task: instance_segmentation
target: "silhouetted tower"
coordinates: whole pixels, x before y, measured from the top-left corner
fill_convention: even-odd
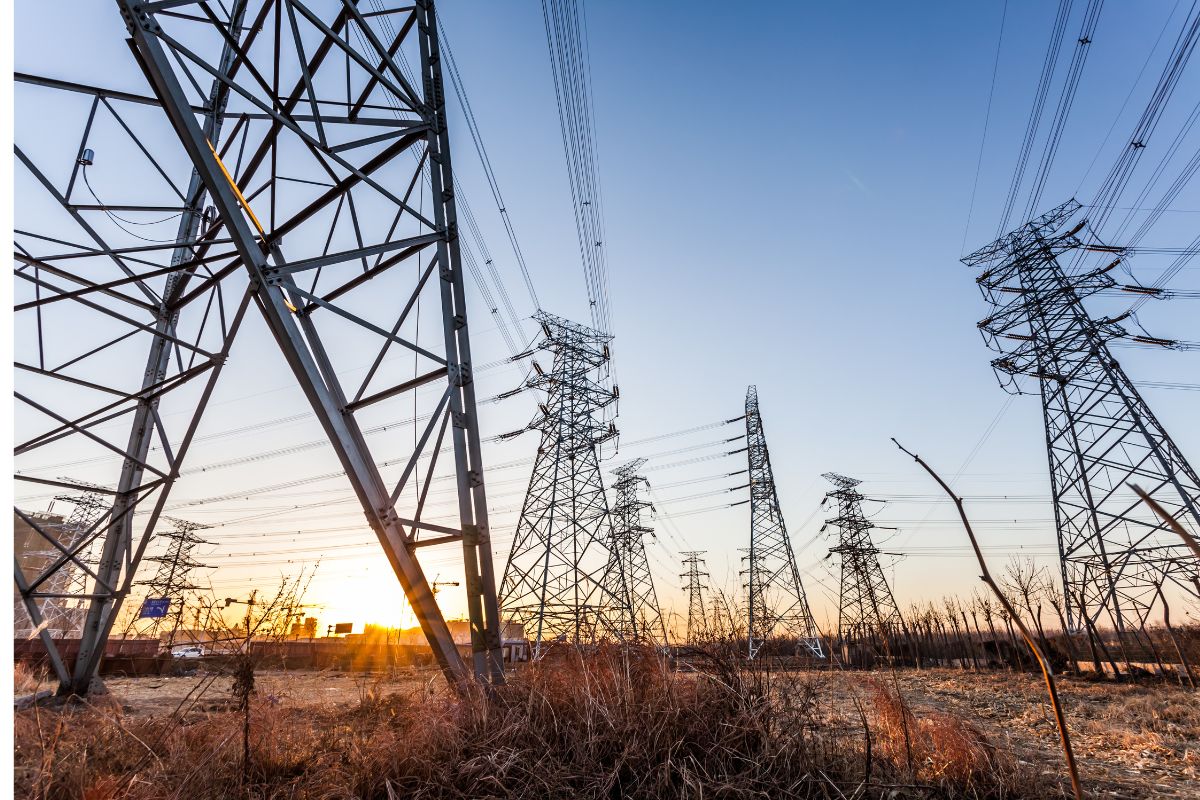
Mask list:
[[[746,398],[747,449],[749,465],[751,521],[750,547],[747,558],[747,616],[749,657],[754,658],[764,643],[772,637],[794,638],[819,657],[824,657],[818,629],[811,613],[780,507],[761,418],[756,387],[749,386]]]
[[[647,461],[641,457],[612,471],[616,478],[613,484],[615,500],[611,510],[613,547],[608,575],[613,576],[623,575],[631,616],[630,625],[624,638],[635,641],[667,643],[665,627],[657,600],[645,546],[644,536],[654,536],[654,530],[643,523],[643,512],[647,509],[654,511],[652,504],[640,497],[640,489],[650,484],[638,471]]]
[[[688,610],[686,640],[688,644],[693,644],[705,638],[709,634],[704,603],[705,584],[703,579],[709,577],[709,573],[703,570],[706,562],[701,557],[705,551],[685,551],[681,554],[685,557],[682,562],[687,571],[680,576],[686,580],[683,588],[688,594]]]
[[[535,657],[541,653],[541,642],[554,640],[585,644],[601,638],[621,638],[628,633],[632,612],[620,559],[614,556],[612,527],[600,467],[600,447],[617,436],[616,427],[600,418],[602,410],[616,401],[617,391],[604,386],[609,367],[608,335],[539,310],[534,316],[545,334],[536,349],[553,355],[553,366],[548,373],[534,359],[533,373],[525,385],[547,392],[546,402],[539,404],[540,414],[526,428],[504,436],[515,436],[529,429],[540,430],[541,437],[522,511],[501,586],[500,599],[504,619],[524,625],[525,633],[534,643]]]
[[[1138,483],[1183,525],[1200,534],[1200,480],[1109,350],[1109,341],[1128,335],[1119,323],[1125,316],[1092,319],[1081,300],[1116,284],[1109,273],[1126,257],[1122,249],[1101,244],[1088,231],[1086,218],[1070,224],[1082,206],[1073,199],[963,259],[964,264],[985,269],[976,281],[994,311],[978,325],[988,345],[1002,354],[991,362],[1003,388],[1015,394],[1024,393],[1017,376],[1034,378],[1041,396],[1068,626],[1079,630],[1085,613],[1093,622],[1111,622],[1123,636],[1141,631],[1155,601],[1158,585],[1168,580],[1196,597],[1191,581],[1198,563],[1174,533],[1126,487],[1129,482]],[[1135,343],[1171,346],[1174,342],[1133,335]],[[1069,273],[1059,261],[1068,253],[1075,259]]]
[[[153,618],[151,625],[141,633],[157,636],[166,628],[169,634],[167,641],[168,647],[174,643],[174,637],[182,622],[187,592],[198,589],[191,581],[192,573],[208,566],[195,560],[191,553],[200,544],[213,544],[201,538],[194,533],[204,527],[196,523],[174,518],[165,518],[172,526],[172,530],[159,535],[168,541],[166,549],[162,556],[148,557],[147,561],[157,562],[158,566],[154,578],[138,583],[147,587],[146,598],[167,599],[168,609],[165,616]]]
[[[830,553],[839,555],[841,568],[839,590],[838,635],[842,645],[867,642],[879,634],[886,639],[903,625],[902,617],[878,560],[879,551],[869,533],[874,526],[866,519],[862,509],[863,495],[856,490],[861,481],[834,473],[823,473],[824,477],[838,488],[825,495],[837,502],[837,516],[826,520],[826,524],[835,526],[839,529],[838,545],[830,549]]]

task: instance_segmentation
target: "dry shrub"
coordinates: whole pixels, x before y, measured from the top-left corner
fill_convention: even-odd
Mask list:
[[[240,714],[228,710],[185,718],[123,719],[117,711],[73,708],[24,712],[17,717],[17,795],[43,800],[90,798],[313,798],[601,798],[924,797],[966,794],[975,797],[1017,796],[982,737],[965,725],[931,718],[914,721],[923,765],[918,776],[907,775],[885,720],[896,702],[881,694],[878,744],[868,785],[863,732],[821,725],[815,704],[821,688],[812,679],[744,665],[715,654],[693,674],[675,674],[651,651],[601,650],[585,654],[566,648],[523,670],[492,696],[457,699],[443,692],[388,693],[382,684],[363,689],[357,705],[292,708],[257,696],[251,700],[251,764],[242,772]]]
[[[47,687],[47,677],[44,671],[38,670],[21,661],[15,661],[13,666],[14,688],[14,695],[19,696],[31,694]]]
[[[921,781],[946,787],[955,787],[978,793],[989,793],[998,790],[1016,792],[1028,782],[1014,761],[997,751],[977,728],[952,714],[936,711],[923,712],[919,718],[894,689],[877,680],[869,683],[875,711],[875,736],[880,754],[898,768],[912,764],[915,778]]]

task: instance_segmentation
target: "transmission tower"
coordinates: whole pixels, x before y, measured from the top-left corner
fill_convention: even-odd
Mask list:
[[[186,599],[185,593],[200,588],[191,583],[191,575],[195,570],[209,568],[192,557],[192,551],[201,544],[214,544],[197,536],[195,532],[205,527],[194,522],[172,518],[164,518],[174,529],[159,536],[167,540],[166,550],[162,555],[145,559],[159,564],[153,579],[137,582],[147,587],[146,598],[166,599],[168,603],[167,613],[161,617],[153,618],[153,623],[144,633],[158,637],[164,625],[169,625],[167,644],[168,648],[174,644],[175,636],[182,623]]]
[[[109,504],[100,487],[93,487],[96,491],[88,491],[82,494],[57,496],[56,501],[72,502],[73,508],[64,525],[64,529],[70,531],[68,549],[79,548],[79,566],[71,562],[65,572],[69,579],[64,594],[75,597],[86,593],[92,576],[96,569],[98,558],[96,550],[96,535],[100,522],[109,511]],[[81,634],[87,607],[83,602],[77,600],[69,610],[72,635]]]
[[[72,510],[61,523],[48,528],[56,537],[53,548],[19,554],[26,574],[33,573],[35,582],[43,575],[48,576],[37,591],[41,599],[41,612],[46,631],[54,638],[69,638],[79,636],[86,607],[76,598],[87,591],[89,576],[94,574],[95,560],[92,545],[97,524],[109,508],[103,496],[95,491],[87,491],[81,494],[61,495],[54,497],[54,503],[66,502],[72,505]],[[19,638],[31,637],[35,628],[27,611],[16,609],[14,634]],[[78,551],[75,561],[65,557],[64,552]]]
[[[623,575],[631,617],[627,640],[635,641],[667,643],[665,626],[658,603],[645,547],[644,536],[654,536],[654,529],[643,524],[642,515],[646,509],[654,510],[652,504],[640,498],[640,489],[650,484],[638,471],[647,461],[642,458],[630,462],[612,471],[616,478],[613,486],[616,496],[611,510],[612,522],[612,562],[609,566],[609,575]]]
[[[18,73],[15,190],[36,200],[17,208],[15,317],[18,487],[83,488],[37,476],[38,463],[117,454],[123,466],[104,491],[113,499],[100,527],[101,546],[79,650],[69,661],[44,631],[42,638],[63,694],[87,693],[111,631],[247,314],[256,308],[325,433],[448,680],[458,688],[470,681],[502,682],[501,647],[456,206],[436,18],[431,0],[400,5],[340,3],[326,18],[299,2],[233,0],[180,14],[169,4],[115,0],[126,29],[133,75],[145,75],[146,85],[108,89],[83,53],[73,62],[91,68],[70,80]],[[462,658],[417,560],[420,547],[460,546],[473,649],[470,669]],[[386,443],[388,460],[376,462],[362,420],[420,404],[412,434]],[[457,482],[458,519],[449,525],[422,519],[427,488],[437,469]],[[47,575],[30,582],[16,569],[15,579],[25,608],[38,625]],[[55,119],[80,121],[68,153],[42,130],[51,108]],[[79,564],[74,548],[59,561]],[[437,459],[447,438],[452,457]],[[127,434],[106,434],[127,423]]]
[[[709,634],[706,610],[704,606],[704,593],[705,585],[702,579],[709,577],[709,573],[703,570],[706,562],[700,557],[707,551],[685,551],[681,554],[685,557],[682,562],[687,571],[680,576],[686,580],[683,588],[688,594],[688,610],[686,640],[688,644],[696,644]],[[715,624],[719,625],[719,620],[714,620]]]
[[[794,638],[799,645],[807,646],[818,658],[824,658],[819,631],[811,613],[780,507],[761,418],[756,387],[751,385],[747,390],[746,403],[747,447],[750,485],[751,530],[746,570],[748,653],[752,660],[771,637]]]
[[[1175,534],[1126,487],[1136,482],[1183,524],[1200,534],[1200,480],[1111,353],[1108,342],[1128,335],[1116,318],[1091,318],[1081,300],[1115,285],[1109,273],[1125,258],[1121,249],[1083,238],[1088,221],[1071,222],[1082,206],[1073,199],[963,259],[965,265],[984,268],[976,281],[994,311],[978,325],[988,345],[1001,354],[991,362],[1004,389],[1019,395],[1018,375],[1036,379],[1042,404],[1065,603],[1072,630],[1107,618],[1121,636],[1140,633],[1154,604],[1158,586],[1169,580],[1195,597],[1198,590],[1190,584],[1198,563]],[[1059,261],[1070,253],[1081,267],[1068,272]],[[1171,342],[1136,336],[1130,338],[1144,344],[1167,344]]]
[[[509,437],[534,429],[542,434],[500,592],[504,619],[524,626],[525,635],[533,640],[535,657],[546,640],[588,644],[600,638],[622,638],[628,635],[633,614],[624,573],[615,549],[611,521],[600,469],[600,445],[617,437],[616,427],[601,420],[600,412],[616,401],[617,393],[602,385],[609,366],[608,335],[539,310],[534,316],[544,334],[535,350],[553,355],[553,366],[548,374],[534,359],[533,372],[525,386],[547,392],[538,417],[523,429],[504,436]]]
[[[837,517],[826,520],[826,524],[835,526],[839,529],[838,545],[830,549],[830,553],[839,555],[841,571],[839,589],[838,634],[842,646],[869,641],[877,633],[887,641],[892,631],[904,626],[902,617],[878,560],[879,551],[872,541],[870,532],[874,526],[866,519],[862,509],[863,495],[856,490],[861,481],[834,473],[824,473],[823,477],[838,487],[825,495],[837,502]]]

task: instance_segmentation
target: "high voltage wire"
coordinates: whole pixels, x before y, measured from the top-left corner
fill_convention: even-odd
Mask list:
[[[245,524],[245,522],[268,518],[277,518],[283,515],[304,511],[313,508],[324,508],[351,503],[356,499],[352,494],[332,501],[318,501],[310,504],[287,506],[276,506],[245,510],[260,512],[247,517],[242,517],[205,524],[206,529],[217,529]],[[295,535],[303,532],[296,530],[288,531],[223,534],[216,531],[213,535],[222,542],[238,539]],[[659,484],[658,488],[677,488],[702,482],[728,479],[731,474],[726,473]],[[305,516],[307,520],[342,517],[348,512],[343,511],[327,514]],[[522,478],[516,480],[491,482],[490,486],[513,484],[523,485],[527,482]],[[431,490],[430,496],[451,494],[451,490]],[[685,498],[672,498],[664,501],[655,497],[655,501],[666,503],[677,502]],[[489,497],[511,497],[513,493],[493,493]],[[217,513],[228,514],[230,509],[204,509]],[[713,490],[712,494],[729,490]]]
[[[591,68],[587,45],[585,12],[575,0],[542,0],[542,10],[564,151],[592,324],[594,328],[612,335],[604,227],[603,199],[599,177],[597,148],[591,87]]]
[[[1179,6],[1183,0],[1177,0],[1173,6],[1140,68],[1101,143],[1079,182],[1074,195],[1079,195],[1082,189],[1117,127],[1143,76],[1153,60],[1153,57],[1162,41]]]
[[[274,490],[284,489],[338,478],[344,475],[340,470],[316,475],[296,478],[270,485],[253,487],[226,494],[184,501],[171,506],[168,510],[175,510],[197,505],[203,505],[267,493]],[[723,439],[703,444],[659,452],[649,457],[660,457],[724,444],[731,440]],[[530,464],[533,458],[520,458],[487,467],[489,473]],[[721,453],[714,456],[706,456],[665,465],[656,465],[657,469],[662,469],[724,457],[730,453]],[[706,429],[710,426],[701,426],[667,434],[662,434],[646,438],[646,442],[658,441],[669,436],[678,435],[700,429]],[[377,462],[380,467],[392,466],[400,462],[400,459]],[[451,480],[454,476],[435,476],[433,481]],[[643,443],[639,440],[627,443],[625,447],[631,447]]]
[[[501,298],[501,303],[497,303],[474,254],[460,238],[460,250],[464,261],[504,339],[512,356],[523,351],[519,343],[525,339],[523,334],[514,335],[509,327],[510,323],[520,331],[522,326],[480,230],[460,182],[455,176],[453,182],[456,204],[462,214],[466,229],[473,238]],[[387,37],[395,39],[395,32],[389,17],[379,0],[371,0]],[[396,55],[401,71],[412,85],[418,85],[406,56],[401,50]],[[465,114],[470,110],[461,81],[451,78]],[[536,309],[536,295],[522,257],[519,262]],[[472,113],[467,122],[473,139],[479,136]],[[423,159],[420,166],[423,177],[429,178],[430,165]],[[393,107],[393,114],[399,116],[400,111],[394,98],[388,98]],[[477,150],[483,160],[485,152],[480,139],[476,144]],[[485,162],[484,167],[489,176],[489,185],[495,179],[490,174],[490,162]],[[359,39],[363,39],[363,32],[356,26],[352,26]],[[502,304],[509,317],[507,321],[499,309]],[[520,253],[515,241],[515,234],[511,234],[515,252]],[[438,28],[444,34],[444,30],[439,21]]]
[[[1147,145],[1158,126],[1163,112],[1175,91],[1184,70],[1193,53],[1200,35],[1200,5],[1194,1],[1149,100],[1119,157],[1102,182],[1091,204],[1093,208],[1099,210],[1099,215],[1090,221],[1093,231],[1102,232],[1109,215],[1113,212]]]
[[[192,442],[199,443],[260,432],[272,428],[314,419],[310,411],[296,414],[278,417],[247,425],[196,436]],[[104,455],[39,466],[36,471],[59,471],[97,463],[109,462],[120,459],[119,455],[108,454]],[[473,372],[477,375],[511,364],[511,358],[505,358],[481,364]],[[427,420],[427,415],[397,422],[397,426]],[[232,399],[228,402],[247,400],[266,392],[261,392]],[[481,399],[479,403],[497,402],[498,397]],[[268,392],[291,388],[289,384],[265,391]],[[355,368],[338,372],[339,376],[361,369]],[[159,452],[160,448],[152,446],[150,452]],[[434,391],[423,387],[416,391]],[[23,474],[33,474],[33,470],[26,470]],[[169,411],[163,416],[170,416]]]
[[[1134,248],[1157,222],[1200,167],[1200,150],[1197,150],[1168,187],[1157,204],[1152,209],[1135,232],[1130,237],[1125,237],[1124,232],[1135,217],[1136,211],[1129,210],[1124,221],[1112,237],[1114,241],[1122,241],[1126,248]],[[1197,103],[1169,146],[1140,193],[1130,204],[1134,208],[1141,207],[1172,161],[1191,131],[1200,115],[1200,103]]]
[[[985,115],[983,128],[969,207],[960,252],[965,255],[966,243],[974,208],[992,109],[1001,50],[1003,42],[1004,32],[1009,3],[1005,0],[1002,12]]]
[[[541,307],[505,203],[472,109],[451,47],[445,31],[444,24],[439,16],[438,24],[449,75],[482,166],[498,210],[504,223],[508,237],[531,300],[535,309]]]
[[[234,559],[255,556],[254,561],[217,563],[216,566],[262,566],[280,563],[296,563],[307,559],[287,558],[283,559],[257,558],[257,556],[268,556],[278,554],[293,555],[301,553],[316,553],[309,561],[319,560],[324,561],[338,556],[324,557],[325,552],[352,549],[364,549],[370,551],[377,546],[378,542],[373,539],[360,542],[345,542],[336,544],[322,543],[292,548],[271,547],[269,550],[227,553],[224,557]],[[279,532],[279,535],[320,534],[361,531],[362,525],[355,526],[334,526],[291,532]],[[659,503],[666,505],[678,502],[686,502],[703,496],[714,496],[729,493],[729,488],[703,494],[693,495],[656,501],[656,507]],[[504,544],[512,536],[496,536],[492,538],[496,546]],[[222,557],[217,554],[209,554],[204,557],[218,560]]]
[[[1004,210],[997,230],[996,239],[1006,231],[1018,196],[1030,155],[1032,151],[1051,85],[1065,33],[1072,3],[1071,0],[1060,0],[1058,6],[1049,44],[1043,62],[1033,104],[1028,117],[1025,133],[1004,206]]]
[[[1046,142],[1041,160],[1032,182],[1030,197],[1025,212],[1025,218],[1029,220],[1036,212],[1038,203],[1047,180],[1069,115],[1088,55],[1103,4],[1102,0],[1089,0],[1077,42]]]

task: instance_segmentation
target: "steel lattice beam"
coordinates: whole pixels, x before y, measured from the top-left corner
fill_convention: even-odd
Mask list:
[[[525,385],[548,393],[540,414],[525,430],[538,430],[542,435],[500,591],[505,620],[524,626],[525,635],[534,642],[535,657],[541,654],[543,642],[558,641],[587,644],[602,639],[627,638],[633,617],[623,563],[614,549],[612,523],[600,468],[600,445],[616,437],[616,429],[600,420],[600,411],[617,400],[615,392],[603,384],[609,366],[608,335],[541,311],[534,315],[545,333],[537,349],[553,355],[553,367],[547,373],[534,361],[534,373]]]
[[[63,186],[18,139],[18,158],[32,181],[56,204],[67,226],[34,216],[17,230],[18,323],[30,334],[18,356],[18,394],[32,423],[16,454],[33,459],[86,446],[125,460],[102,522],[77,550],[102,542],[80,654],[69,666],[43,634],[64,693],[86,692],[218,378],[249,308],[256,306],[329,440],[447,677],[458,687],[474,675],[485,682],[503,681],[499,627],[452,174],[434,9],[429,0],[365,15],[347,0],[329,23],[300,0],[234,2],[229,17],[219,3],[195,2],[186,14],[173,14],[162,4],[118,0],[133,54],[150,86],[145,93],[111,90],[82,83],[23,76],[22,84],[89,103],[74,169]],[[474,664],[466,667],[414,553],[435,538],[462,546]],[[356,417],[387,402],[410,404],[435,388],[424,432],[406,456],[384,460],[407,465],[398,476],[384,474]],[[113,130],[104,143],[122,155],[125,180],[100,190],[138,194],[135,202],[80,204],[74,200],[80,181],[96,194],[88,175],[94,124]],[[458,498],[458,528],[422,523],[425,492],[448,434]],[[174,242],[145,244],[118,220],[151,210],[176,209],[181,217]],[[53,325],[68,313],[98,326],[97,341],[64,343]],[[440,312],[440,336],[422,342],[410,312],[423,296]],[[141,342],[149,344],[148,367],[134,377],[116,358]],[[345,360],[375,353],[372,367],[345,385]],[[411,376],[382,363],[391,351],[415,360]],[[36,465],[17,476],[31,485],[76,486],[37,475]],[[38,601],[18,569],[17,584],[36,623]],[[106,429],[115,421],[128,423],[129,439],[112,442]],[[163,402],[188,416],[182,426],[158,413]],[[176,184],[184,169],[192,175],[185,189]],[[395,268],[416,266],[416,279]]]
[[[862,510],[863,495],[856,490],[859,480],[832,473],[822,475],[839,487],[825,495],[837,503],[837,516],[826,520],[826,524],[836,526],[839,532],[838,543],[829,552],[840,557],[838,636],[842,647],[867,642],[876,634],[881,634],[887,643],[892,632],[904,628],[902,617],[878,560],[879,551],[871,539],[870,531],[874,527],[867,519]]]
[[[611,509],[612,525],[612,556],[614,563],[609,566],[610,574],[624,574],[630,615],[626,640],[667,644],[666,629],[657,599],[652,575],[649,566],[644,537],[654,535],[654,529],[644,524],[642,517],[645,510],[653,510],[652,504],[641,498],[641,488],[650,484],[638,471],[645,463],[646,459],[636,459],[612,471],[616,478],[612,485],[615,495]]]
[[[1085,242],[1086,219],[1075,220],[1081,207],[1073,199],[962,260],[968,266],[985,268],[976,281],[994,311],[978,325],[988,345],[1001,353],[992,363],[1003,387],[1019,394],[1018,375],[1036,379],[1041,400],[1068,625],[1076,630],[1087,622],[1112,624],[1121,636],[1140,637],[1161,586],[1169,581],[1195,597],[1200,590],[1195,581],[1200,566],[1176,535],[1132,493],[1127,484],[1138,483],[1176,519],[1200,534],[1200,479],[1109,350],[1108,342],[1125,335],[1119,319],[1092,318],[1082,300],[1115,284],[1109,273],[1125,258],[1119,249]],[[1080,254],[1083,267],[1068,274],[1059,259],[1067,253]],[[1104,253],[1097,264],[1087,262],[1091,252]]]
[[[706,610],[704,606],[704,591],[707,587],[702,579],[710,577],[708,573],[702,569],[705,563],[701,556],[707,551],[683,551],[683,565],[687,568],[687,572],[679,574],[685,581],[683,588],[689,596],[686,640],[688,644],[695,644],[710,634]],[[714,626],[720,621],[714,618]]]
[[[794,639],[798,647],[803,645],[819,658],[824,657],[819,630],[810,610],[780,506],[761,417],[756,387],[749,386],[746,398],[747,451],[749,467],[751,526],[747,569],[742,572],[746,575],[748,639],[748,656],[754,658],[765,643],[773,637]]]

